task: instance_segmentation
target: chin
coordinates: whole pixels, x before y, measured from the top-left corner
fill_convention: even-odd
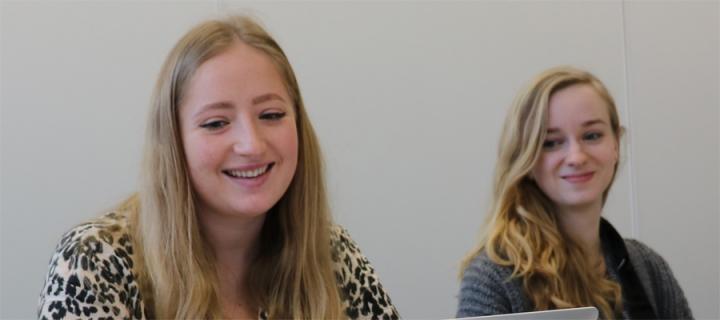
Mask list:
[[[282,195],[278,195],[273,192],[261,192],[263,193],[235,195],[226,199],[228,207],[231,211],[241,215],[254,216],[264,214],[270,210],[278,203]]]
[[[271,207],[264,207],[260,208],[248,208],[238,209],[234,210],[233,215],[238,216],[246,217],[248,218],[252,218],[264,215],[269,211]]]
[[[582,198],[566,199],[562,205],[566,207],[575,208],[581,208],[593,205],[599,201],[601,201],[601,197],[589,197],[587,198]]]

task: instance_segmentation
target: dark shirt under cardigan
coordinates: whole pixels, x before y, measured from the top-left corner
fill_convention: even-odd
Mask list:
[[[649,247],[636,240],[622,238],[608,221],[602,219],[600,228],[601,240],[609,277],[621,284],[623,299],[623,318],[628,319],[692,319],[693,317],[683,292],[666,261]],[[524,292],[521,278],[511,278],[512,267],[499,265],[491,261],[484,251],[476,257],[465,271],[461,282],[457,317],[463,317],[534,311],[532,303]]]

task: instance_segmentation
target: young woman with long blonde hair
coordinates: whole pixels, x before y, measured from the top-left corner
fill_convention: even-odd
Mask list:
[[[666,262],[647,246],[635,240],[623,239],[601,213],[617,171],[622,130],[614,101],[605,86],[593,75],[585,71],[569,67],[560,67],[545,71],[534,79],[527,88],[519,93],[507,116],[499,145],[499,152],[495,174],[493,203],[478,246],[462,262],[458,317],[589,306],[598,307],[602,318],[657,319],[678,319],[693,318],[682,290]]]
[[[333,223],[328,209],[319,144],[307,115],[294,73],[285,54],[273,38],[250,18],[235,16],[201,23],[179,40],[166,59],[158,78],[151,104],[140,190],[110,213],[74,228],[63,237],[52,259],[38,309],[40,318],[86,317],[199,319],[204,318],[298,318],[321,319],[358,318],[398,318],[397,313],[370,265],[345,230]]]

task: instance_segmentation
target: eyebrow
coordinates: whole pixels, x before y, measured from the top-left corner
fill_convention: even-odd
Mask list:
[[[592,119],[594,120],[589,120],[582,123],[582,127],[588,127],[597,124],[606,124],[606,122],[600,119]],[[553,133],[561,131],[557,128],[548,128],[547,131],[547,133]]]
[[[283,102],[285,102],[285,98],[284,100],[280,95],[273,93],[268,93],[259,96],[252,99],[252,104],[255,105],[263,103],[272,100],[279,100]]]
[[[210,103],[201,107],[192,117],[196,117],[201,114],[209,110],[224,109],[232,109],[234,106],[232,102],[226,101],[221,101],[217,102]],[[251,101],[252,105],[257,105],[269,101],[273,100],[285,101],[280,95],[273,93],[267,93],[254,98]]]
[[[216,102],[210,103],[201,107],[198,111],[193,114],[193,118],[197,117],[199,115],[208,111],[208,110],[221,109],[232,109],[234,105],[230,102],[226,101],[219,101],[221,102]]]

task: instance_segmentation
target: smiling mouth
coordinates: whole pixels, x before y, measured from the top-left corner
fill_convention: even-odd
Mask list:
[[[587,172],[589,173],[579,174],[568,175],[561,177],[567,181],[572,182],[582,182],[590,180],[593,176],[595,172]]]
[[[262,176],[266,174],[271,170],[275,163],[274,162],[267,165],[255,169],[247,170],[223,170],[222,172],[227,175],[233,178],[247,179],[251,179],[256,178]]]

